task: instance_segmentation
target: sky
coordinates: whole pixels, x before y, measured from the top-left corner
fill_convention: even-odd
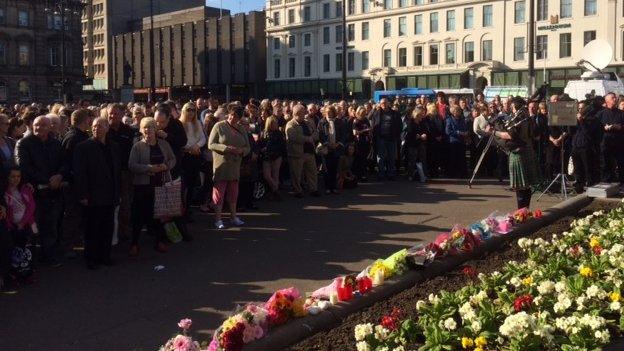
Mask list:
[[[262,10],[265,4],[265,0],[239,0],[207,0],[206,3],[209,6],[216,7],[220,7],[221,2],[224,9],[229,9],[233,13],[244,12],[248,12],[254,10]]]

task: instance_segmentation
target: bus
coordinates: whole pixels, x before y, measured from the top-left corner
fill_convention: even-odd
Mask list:
[[[394,101],[397,97],[412,98],[417,98],[424,95],[425,96],[432,100],[435,99],[436,92],[431,89],[409,88],[405,88],[398,90],[389,90],[375,91],[374,96],[374,102],[377,103],[383,98],[386,98],[390,101]]]

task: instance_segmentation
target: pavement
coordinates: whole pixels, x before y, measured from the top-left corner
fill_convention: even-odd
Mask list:
[[[248,223],[245,227],[214,231],[212,215],[197,214],[190,228],[196,240],[172,245],[166,255],[153,251],[151,237],[143,237],[141,256],[137,259],[127,258],[127,244],[121,244],[113,250],[117,266],[89,272],[81,260],[69,261],[61,268],[42,268],[37,272],[35,285],[22,287],[16,294],[0,294],[0,350],[155,350],[178,330],[177,323],[181,318],[193,318],[193,333],[196,339],[208,341],[212,332],[237,305],[252,301],[265,301],[276,289],[294,286],[307,293],[327,284],[336,276],[351,272],[358,272],[377,258],[384,257],[402,248],[433,239],[437,233],[449,230],[454,224],[467,225],[497,210],[506,212],[515,208],[515,193],[505,190],[506,184],[486,180],[478,181],[470,190],[463,181],[437,181],[424,185],[404,181],[365,184],[354,190],[345,191],[342,195],[329,195],[318,198],[297,199],[287,196],[283,202],[259,202],[262,211],[240,215]],[[533,208],[547,208],[559,202],[557,197],[546,196]],[[159,265],[165,266],[161,271],[153,269]]]

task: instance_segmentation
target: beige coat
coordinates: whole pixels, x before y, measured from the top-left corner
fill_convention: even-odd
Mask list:
[[[232,126],[226,121],[220,121],[215,124],[210,134],[208,141],[208,148],[212,151],[213,159],[213,167],[214,177],[214,182],[239,180],[242,157],[250,152],[249,140],[246,132],[243,127],[237,126]],[[228,146],[243,148],[243,155],[238,155],[224,152]]]
[[[287,124],[285,129],[287,142],[287,151],[288,157],[295,158],[299,158],[303,156],[304,150],[304,137],[303,129],[299,123],[295,119],[291,119]],[[306,120],[302,123],[306,123],[312,135],[313,141],[313,148],[318,139],[318,132],[314,126],[312,122]]]

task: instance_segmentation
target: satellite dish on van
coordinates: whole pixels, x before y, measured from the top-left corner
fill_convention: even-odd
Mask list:
[[[600,39],[595,39],[587,44],[583,49],[582,54],[582,59],[580,63],[582,64],[584,68],[592,72],[599,72],[610,64],[613,58],[613,50],[610,44],[606,40]]]

